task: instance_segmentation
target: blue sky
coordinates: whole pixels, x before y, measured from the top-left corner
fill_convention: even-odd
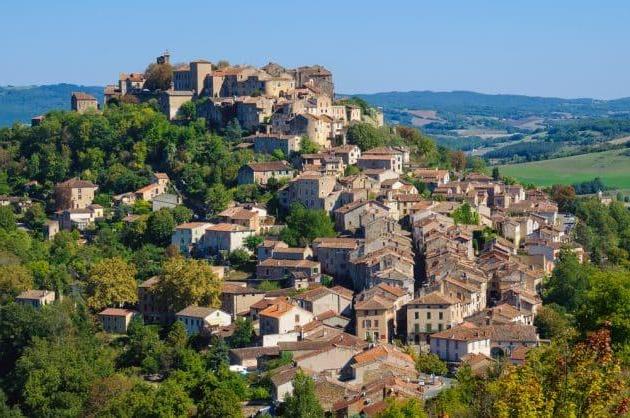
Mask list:
[[[0,68],[0,85],[17,85],[65,82],[100,85],[116,80],[119,71],[142,71],[163,49],[168,48],[177,63],[198,58],[262,65],[272,60],[287,66],[320,63],[333,70],[337,91],[345,93],[418,90],[469,90],[490,93],[512,93],[546,96],[612,98],[630,96],[630,1],[507,0],[485,1],[476,0],[380,1],[319,0],[314,2],[282,1],[108,0],[4,1],[0,13],[0,52],[3,56]]]

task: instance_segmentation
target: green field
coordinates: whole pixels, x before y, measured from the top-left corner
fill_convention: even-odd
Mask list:
[[[627,149],[609,151],[534,162],[499,166],[501,174],[514,177],[524,183],[531,183],[541,186],[549,186],[555,184],[571,184],[591,180],[597,177],[601,178],[606,186],[616,189],[630,189],[630,156],[622,155]]]

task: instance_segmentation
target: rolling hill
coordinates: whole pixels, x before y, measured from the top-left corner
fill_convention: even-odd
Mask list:
[[[0,126],[9,126],[16,122],[30,123],[31,117],[56,109],[70,109],[70,97],[73,91],[82,91],[92,95],[102,102],[103,87],[95,86],[83,86],[71,84],[56,84],[54,85],[30,86],[23,86],[19,87],[11,86],[0,86]]]
[[[630,98],[624,98],[612,100],[601,100],[586,98],[570,99],[501,94],[486,94],[467,91],[436,92],[430,91],[410,91],[408,92],[388,92],[369,94],[359,94],[351,95],[362,98],[374,106],[380,106],[387,110],[414,109],[427,109],[460,114],[470,114],[503,117],[517,117],[521,118],[533,115],[548,115],[554,113],[569,113],[576,116],[603,116],[615,112],[630,112]]]

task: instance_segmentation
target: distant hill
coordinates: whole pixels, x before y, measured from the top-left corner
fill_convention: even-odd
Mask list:
[[[83,86],[71,84],[56,84],[54,85],[30,86],[23,86],[19,87],[11,86],[0,86],[0,126],[9,126],[16,122],[30,123],[32,117],[57,109],[70,109],[70,99],[72,92],[79,91],[85,92],[92,95],[102,103],[103,87],[95,86]]]
[[[347,95],[361,97],[374,106],[380,106],[387,110],[416,109],[427,109],[459,114],[471,114],[488,116],[509,117],[545,116],[554,113],[570,113],[576,116],[603,116],[615,112],[630,112],[630,98],[624,98],[613,100],[599,100],[586,98],[570,99],[499,94],[485,94],[466,91],[439,92],[425,91],[410,91],[408,92],[387,92],[371,94],[363,94]]]

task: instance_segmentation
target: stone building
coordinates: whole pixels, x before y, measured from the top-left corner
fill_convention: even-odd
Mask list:
[[[293,168],[285,161],[271,161],[273,162],[257,163],[250,163],[240,168],[238,174],[238,184],[255,184],[266,185],[270,178],[274,178],[277,180],[284,178],[291,178],[293,175]]]
[[[80,92],[73,92],[71,98],[71,110],[75,111],[79,113],[83,113],[90,110],[98,110],[98,100],[94,97],[86,93]]]
[[[76,209],[84,209],[91,205],[98,186],[89,181],[76,178],[72,178],[63,182],[59,183],[55,186],[55,202],[57,210]]]

